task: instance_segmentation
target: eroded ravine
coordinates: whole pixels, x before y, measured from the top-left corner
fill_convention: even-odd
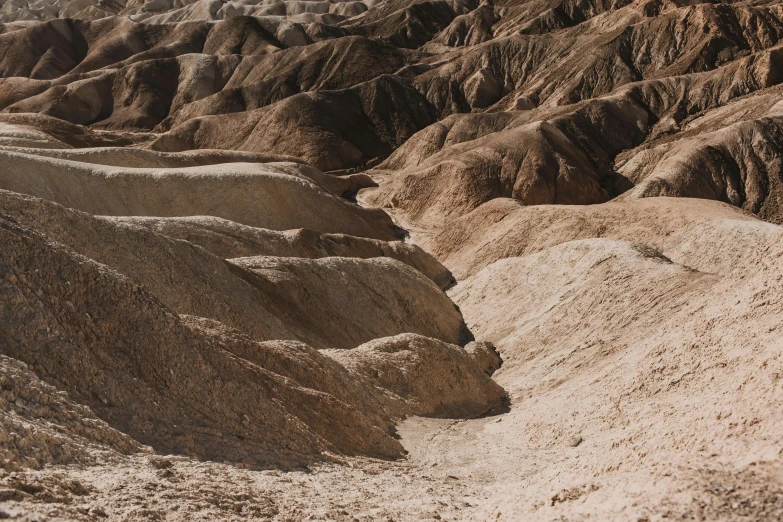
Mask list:
[[[340,2],[12,0],[0,6],[0,474],[0,515],[27,520],[422,520],[777,520],[783,517],[780,317],[783,309],[780,93],[782,12],[778,1],[701,3],[658,0],[627,2],[407,0]]]

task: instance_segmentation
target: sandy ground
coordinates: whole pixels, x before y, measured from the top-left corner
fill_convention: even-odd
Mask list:
[[[781,6],[776,1],[705,3],[642,0],[627,2],[455,1],[288,2],[13,0],[0,6],[0,233],[0,405],[0,520],[193,521],[201,520],[768,521],[783,520],[783,144]],[[491,378],[468,343],[471,337],[504,362]],[[435,418],[449,405],[460,419]]]

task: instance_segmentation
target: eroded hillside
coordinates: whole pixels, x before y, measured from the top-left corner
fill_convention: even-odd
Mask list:
[[[11,0],[0,5],[0,402],[0,516],[28,520],[103,520],[779,520],[783,515],[783,380],[783,40],[783,5],[776,2],[433,0],[301,1],[297,0]]]

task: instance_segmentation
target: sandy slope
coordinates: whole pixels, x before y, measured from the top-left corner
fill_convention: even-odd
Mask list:
[[[619,520],[686,516],[698,519],[772,520],[780,515],[780,417],[777,412],[781,375],[779,323],[781,308],[780,240],[783,229],[750,219],[728,220],[718,213],[697,226],[702,251],[688,251],[693,238],[672,239],[663,254],[649,245],[614,239],[579,239],[539,248],[532,254],[496,260],[450,290],[476,336],[495,341],[505,362],[494,378],[511,394],[511,411],[498,416],[466,421],[409,420],[399,429],[409,458],[396,464],[361,460],[318,468],[316,474],[260,473],[175,458],[161,465],[145,457],[115,458],[117,463],[70,472],[89,492],[76,496],[42,472],[26,471],[5,477],[6,483],[29,482],[42,490],[24,498],[44,500],[54,490],[90,509],[102,509],[118,518],[143,512],[145,502],[136,499],[142,483],[157,484],[154,496],[164,502],[151,510],[167,516],[276,516],[282,519],[325,518],[370,520],[385,516],[414,520],[424,517],[461,520],[576,519],[595,516]],[[52,510],[67,518],[79,512],[52,499],[42,504],[7,503],[8,509]],[[183,497],[211,499],[208,509],[189,499],[177,515],[163,499]],[[719,259],[722,266],[707,272],[686,267],[707,259]],[[228,491],[206,484],[204,478],[236,482]],[[680,261],[673,264],[666,251],[679,251]]]
[[[257,0],[11,0],[0,5],[0,413],[0,517],[24,520],[477,520],[783,520],[783,334],[783,141],[781,104],[783,8],[774,0],[748,2],[516,0],[261,1]]]

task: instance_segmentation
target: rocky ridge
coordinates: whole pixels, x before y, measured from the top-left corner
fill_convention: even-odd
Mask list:
[[[69,520],[213,520],[217,519],[456,520],[779,520],[783,485],[780,403],[783,225],[781,106],[783,11],[775,1],[742,2],[515,0],[262,1],[258,0],[12,0],[0,6],[0,362],[0,518]]]

